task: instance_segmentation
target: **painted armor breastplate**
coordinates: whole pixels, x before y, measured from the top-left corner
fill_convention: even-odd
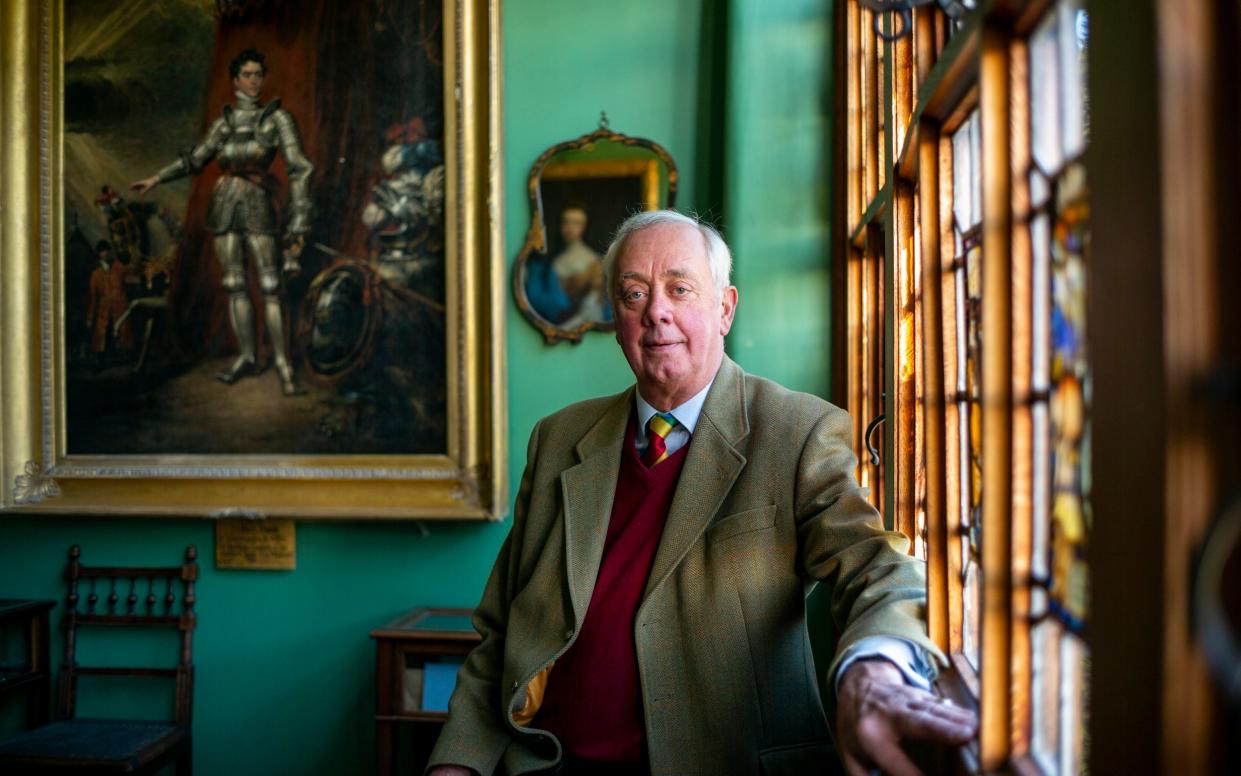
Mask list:
[[[223,139],[217,155],[217,160],[223,172],[229,175],[252,176],[265,176],[275,158],[279,143],[277,127],[272,115],[279,107],[279,101],[260,108],[225,108],[223,118],[227,126],[227,134]]]
[[[288,215],[285,230],[291,234],[306,234],[310,227],[311,205],[308,186],[314,168],[303,153],[295,122],[290,114],[281,108],[279,99],[263,106],[256,100],[240,100],[236,106],[226,106],[221,117],[214,121],[201,143],[159,173],[160,181],[167,181],[199,172],[213,157],[223,173],[214,186],[207,213],[206,226],[214,234],[237,233],[261,235],[277,235],[281,219],[277,207],[279,182],[268,172],[278,152],[284,156],[289,183]]]

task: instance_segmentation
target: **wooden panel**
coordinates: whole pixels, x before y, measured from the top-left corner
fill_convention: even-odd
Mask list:
[[[863,426],[862,451],[863,462],[861,467],[860,484],[868,489],[870,502],[882,513],[883,481],[879,473],[880,465],[873,463],[867,451],[872,441],[864,431],[881,411],[880,395],[883,350],[880,297],[882,266],[882,231],[877,226],[866,230],[867,238],[862,262],[861,279],[861,388],[860,414]],[[879,435],[882,431],[877,429],[871,437]]]
[[[861,39],[861,88],[860,92],[863,120],[862,134],[863,144],[863,201],[868,202],[879,192],[879,113],[880,109],[878,56],[876,39],[870,29],[871,12],[864,11],[859,14],[862,20]]]
[[[1215,179],[1217,144],[1214,127],[1216,49],[1213,36],[1217,4],[1156,1],[1160,74],[1163,201],[1163,290],[1167,427],[1165,525],[1163,661],[1163,765],[1168,772],[1190,775],[1213,773],[1209,747],[1213,726],[1213,695],[1202,653],[1192,637],[1189,586],[1193,558],[1221,500],[1216,409],[1202,400],[1199,387],[1215,369],[1223,336],[1236,337],[1236,331],[1221,332],[1218,290],[1218,219]],[[1235,101],[1235,92],[1224,97]]]
[[[868,395],[871,402],[868,415],[872,420],[885,413],[885,388],[887,384],[885,369],[887,286],[885,282],[886,246],[885,232],[876,226],[870,232],[869,258],[871,265],[870,305],[868,311],[868,333],[871,347]],[[876,445],[881,451],[880,461],[872,466],[871,477],[873,501],[877,510],[882,514],[887,514],[887,504],[885,487],[888,464],[882,453],[882,429],[876,432]]]
[[[954,274],[953,195],[953,158],[951,138],[943,134],[938,141],[938,167],[939,193],[938,197],[942,336],[945,432],[945,512],[949,627],[948,640],[950,651],[959,653],[963,648],[962,584],[963,566],[960,553],[953,551],[964,520],[960,497],[962,478],[968,475],[961,467],[961,439],[958,430],[961,420],[959,405],[957,401],[959,359],[965,358],[958,345],[958,301]]]
[[[1012,368],[1011,387],[1013,398],[1012,435],[1012,505],[1011,509],[1012,639],[1010,674],[1012,717],[1010,721],[1012,751],[1019,754],[1029,751],[1031,707],[1030,569],[1033,528],[1033,426],[1031,413],[1033,356],[1032,347],[1033,305],[1032,288],[1032,250],[1028,225],[1029,203],[1029,185],[1026,173],[1030,166],[1028,63],[1028,52],[1024,41],[1013,41],[1009,52],[1011,152],[1012,274]]]
[[[983,479],[982,562],[984,584],[982,591],[982,622],[980,763],[983,771],[997,770],[1006,763],[1009,752],[1011,625],[1011,473],[1012,396],[1010,203],[1008,38],[1002,29],[989,25],[983,25],[980,83],[983,186],[983,229],[982,388]]]
[[[944,358],[943,263],[941,257],[939,218],[940,209],[939,196],[940,186],[938,150],[939,141],[933,125],[925,125],[920,128],[920,177],[919,181],[920,215],[924,221],[920,230],[923,267],[921,332],[924,357],[924,443],[926,466],[926,498],[928,541],[928,634],[941,650],[949,650],[948,557],[949,529],[946,511],[946,481]]]
[[[847,197],[846,232],[853,230],[859,222],[862,211],[865,206],[862,189],[862,169],[863,131],[861,88],[861,55],[859,31],[861,12],[857,2],[848,2],[846,14],[846,44],[847,68],[845,81],[847,97]]]
[[[853,426],[852,441],[857,460],[856,480],[861,482],[865,448],[862,436],[868,419],[864,417],[864,408],[862,404],[863,316],[862,299],[863,253],[850,247],[847,252],[848,314],[848,408]]]
[[[906,36],[891,44],[892,58],[892,85],[893,147],[898,153],[910,127],[910,120],[913,110],[913,43],[912,36]]]
[[[914,194],[912,185],[896,182],[893,207],[895,228],[893,265],[894,286],[892,290],[893,318],[895,324],[893,394],[888,403],[894,436],[892,474],[895,481],[894,526],[912,539],[916,531],[915,473],[916,451],[915,407],[916,403],[916,365],[915,342],[917,331],[915,312],[913,249],[914,225]]]
[[[848,410],[848,346],[847,249],[844,237],[848,230],[852,197],[848,173],[849,165],[849,118],[848,59],[851,46],[848,24],[850,2],[833,4],[832,27],[833,118],[830,122],[831,130],[830,217],[832,240],[829,248],[830,284],[830,337],[828,359],[830,374],[829,400]]]
[[[1183,773],[1163,762],[1163,727],[1178,723],[1182,714],[1164,719],[1163,694],[1164,607],[1170,600],[1164,582],[1165,450],[1167,427],[1163,383],[1162,242],[1157,81],[1153,3],[1097,4],[1092,7],[1089,75],[1091,100],[1091,229],[1088,325],[1092,342],[1092,506],[1095,513],[1088,570],[1091,595],[1091,661],[1088,770],[1092,773]],[[1177,688],[1201,680],[1176,672]]]

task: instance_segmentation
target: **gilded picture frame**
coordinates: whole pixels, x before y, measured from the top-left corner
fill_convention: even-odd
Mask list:
[[[119,454],[74,454],[67,446],[66,377],[66,296],[64,290],[65,210],[64,0],[7,3],[2,33],[4,46],[0,164],[0,269],[4,281],[0,289],[0,391],[0,507],[1,511],[46,514],[229,517],[291,517],[301,519],[502,519],[508,502],[500,140],[501,126],[500,8],[498,0],[444,0],[442,5],[443,105],[443,194],[445,390],[444,452],[431,453]]]
[[[563,342],[579,343],[588,331],[613,332],[609,302],[606,317],[581,314],[581,307],[570,304],[558,319],[531,290],[536,269],[542,269],[548,283],[554,273],[547,265],[554,265],[563,246],[560,232],[565,225],[556,223],[565,209],[579,211],[593,226],[583,234],[594,241],[588,248],[598,261],[623,217],[638,209],[648,211],[674,207],[679,176],[675,162],[666,149],[654,141],[617,132],[608,126],[605,114],[598,129],[574,139],[553,145],[542,153],[532,166],[526,182],[531,218],[525,241],[514,261],[511,278],[511,292],[521,314],[542,335],[547,346]],[[612,207],[611,218],[599,219],[595,207],[603,202]],[[604,146],[620,150],[627,155],[619,158],[596,152]],[[610,188],[592,196],[592,183]],[[618,188],[629,190],[618,197]]]

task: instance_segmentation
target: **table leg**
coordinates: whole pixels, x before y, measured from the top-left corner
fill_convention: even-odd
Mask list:
[[[377,771],[378,776],[391,776],[394,772],[394,729],[395,723],[388,721],[376,721],[376,737]]]
[[[377,642],[376,659],[376,716],[390,716],[396,713],[396,699],[393,692],[393,673],[395,660],[394,649],[382,640]],[[377,773],[381,776],[387,776],[394,772],[394,755],[393,750],[394,722],[376,719],[376,737]]]
[[[27,694],[27,727],[32,728],[44,725],[50,722],[49,706],[51,685],[50,678],[50,611],[45,610],[35,614],[30,620],[28,638],[29,659],[32,671],[42,673],[44,677],[32,686]]]

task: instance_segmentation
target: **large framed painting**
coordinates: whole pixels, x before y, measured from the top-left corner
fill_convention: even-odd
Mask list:
[[[2,354],[3,508],[50,512],[326,518],[500,518],[507,502],[498,136],[500,115],[498,0],[33,0],[5,5],[3,79]]]

